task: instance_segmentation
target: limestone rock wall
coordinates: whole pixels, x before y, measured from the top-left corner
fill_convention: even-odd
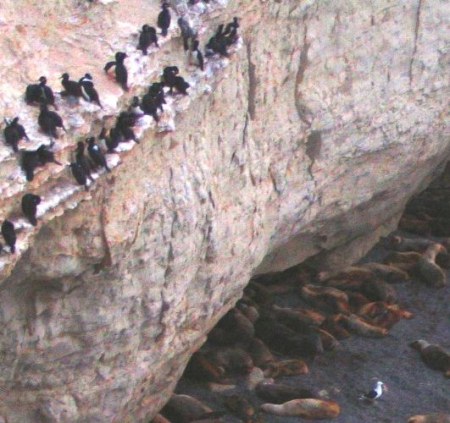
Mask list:
[[[121,157],[122,164],[109,175],[99,177],[88,196],[40,224],[29,245],[5,274],[0,289],[0,417],[6,422],[146,422],[167,400],[191,353],[203,342],[205,334],[239,297],[251,275],[283,269],[314,255],[322,267],[350,262],[363,255],[378,238],[393,229],[408,198],[427,185],[449,158],[450,140],[448,129],[449,67],[449,12],[446,2],[356,1],[232,1],[224,8],[204,18],[208,26],[201,38],[203,46],[219,22],[241,16],[243,45],[211,83],[211,94],[198,95],[189,107],[175,118],[175,132],[148,130],[140,144]],[[84,27],[108,40],[115,34],[122,40],[130,27],[143,24],[137,1],[97,4],[83,10],[87,21],[80,20],[79,38]],[[184,62],[181,43],[175,38],[156,54],[162,64]],[[99,41],[97,56],[88,56],[92,66],[101,69],[112,49]],[[103,82],[105,95],[118,96],[117,108],[125,101],[112,83]],[[146,10],[148,20],[155,21],[159,2],[152,1]],[[86,118],[87,131],[108,117]],[[72,46],[76,54],[83,58],[81,46]],[[60,37],[62,51],[70,41]],[[11,93],[11,104],[18,97]]]

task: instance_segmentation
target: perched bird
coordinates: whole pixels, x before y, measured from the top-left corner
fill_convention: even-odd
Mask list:
[[[157,101],[156,97],[155,97],[149,93],[148,93],[143,96],[141,104],[141,107],[145,115],[151,115],[157,123],[159,121],[159,117],[157,113],[158,108]]]
[[[91,75],[87,72],[81,79],[80,77],[79,83],[81,87],[82,93],[83,98],[87,101],[95,103],[101,108],[103,109],[103,107],[101,103],[100,102],[98,93],[94,87],[93,79]]]
[[[177,22],[181,32],[181,34],[183,41],[183,46],[185,51],[189,51],[189,42],[195,40],[196,36],[196,32],[191,28],[187,20],[186,20],[182,17],[180,17]]]
[[[168,11],[169,4],[164,2],[162,5],[162,10],[159,14],[157,20],[157,25],[161,30],[161,35],[163,36],[167,36],[171,21],[171,15],[169,9]]]
[[[158,109],[162,112],[163,112],[163,104],[166,104],[164,90],[164,84],[160,82],[154,82],[156,83],[152,83],[149,87],[148,93],[154,98],[155,98]]]
[[[135,119],[136,120],[143,116],[143,112],[140,106],[140,104],[139,97],[135,96],[134,96],[130,105],[128,109],[128,113],[134,117]]]
[[[123,137],[120,133],[120,131],[115,128],[111,128],[109,132],[109,137],[106,132],[106,128],[102,128],[102,129],[99,135],[99,141],[103,140],[107,148],[107,152],[109,153],[113,153],[115,149],[123,139]]]
[[[41,76],[39,79],[39,84],[29,84],[26,89],[25,98],[27,104],[40,103],[44,102],[48,105],[52,105],[57,109],[53,92],[51,88],[45,84],[48,82],[45,76]]]
[[[136,137],[132,128],[136,123],[137,117],[132,114],[128,112],[121,112],[117,118],[115,127],[120,133],[123,137],[125,141],[132,140],[139,144],[139,140]]]
[[[17,116],[12,121],[8,123],[4,130],[4,135],[6,143],[13,148],[14,152],[18,152],[18,142],[24,138],[29,142],[29,139],[23,126],[18,123],[19,119]]]
[[[69,166],[71,168],[72,174],[79,185],[83,185],[85,186],[85,190],[88,191],[87,178],[82,167],[77,163],[75,162],[71,162]]]
[[[38,123],[43,132],[47,134],[56,139],[59,137],[57,133],[56,128],[60,127],[66,132],[67,132],[65,128],[61,117],[55,112],[48,110],[48,107],[46,103],[41,103],[40,109],[40,113],[38,117]]]
[[[175,86],[175,79],[179,72],[179,70],[177,66],[168,66],[163,69],[163,74],[161,77],[161,83],[165,86],[169,88],[169,93],[172,94],[174,86]]]
[[[25,151],[22,152],[21,162],[21,166],[25,173],[27,181],[32,181],[34,177],[34,170],[38,167],[43,166],[48,163],[52,162],[56,164],[61,165],[61,163],[56,160],[53,152],[49,151],[45,145],[41,145],[37,150]]]
[[[81,86],[77,81],[71,80],[69,79],[69,75],[68,73],[64,73],[61,77],[62,81],[61,82],[65,90],[61,92],[62,97],[63,96],[70,96],[78,98],[78,97],[82,97],[82,91]]]
[[[190,51],[190,63],[194,65],[199,67],[203,72],[204,69],[204,60],[203,55],[199,48],[199,42],[198,40],[194,40],[192,45],[192,49]]]
[[[374,388],[369,391],[368,393],[364,394],[358,399],[363,400],[373,401],[379,398],[380,398],[383,393],[383,386],[387,391],[385,384],[378,380]]]
[[[103,167],[109,172],[111,171],[108,165],[104,155],[100,148],[97,144],[95,144],[95,137],[91,137],[86,139],[86,143],[88,144],[88,152],[91,159],[94,163],[96,166],[100,166]],[[84,174],[84,169],[83,172]]]
[[[188,95],[187,89],[190,87],[190,84],[184,80],[184,78],[180,76],[176,76],[174,82],[174,88],[176,88],[177,92],[184,95]]]
[[[124,64],[124,61],[127,57],[126,53],[120,52],[115,53],[115,61],[108,62],[104,67],[104,71],[107,73],[110,68],[115,66],[115,78],[116,80],[126,92],[129,89],[127,84],[128,78],[128,73],[126,68]]]
[[[26,193],[22,198],[21,203],[22,211],[24,215],[30,222],[33,226],[37,226],[37,221],[36,217],[37,207],[41,201],[41,197],[30,193]]]
[[[84,154],[85,146],[83,142],[79,141],[77,144],[76,155],[75,154],[76,163],[81,166],[87,178],[88,178],[92,181],[95,181],[94,180],[91,175],[91,167],[87,159]]]
[[[144,24],[140,33],[137,49],[142,50],[143,54],[147,56],[147,51],[148,47],[152,44],[155,44],[157,48],[158,46],[159,48],[158,41],[158,40],[155,28],[150,26],[146,24]]]
[[[4,220],[1,227],[1,231],[6,244],[10,247],[10,251],[13,255],[15,252],[15,246],[17,237],[16,236],[14,224],[8,220]]]

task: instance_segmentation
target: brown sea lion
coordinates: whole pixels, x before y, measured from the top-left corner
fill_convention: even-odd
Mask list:
[[[224,401],[225,406],[234,414],[238,417],[242,419],[246,422],[251,422],[256,415],[256,411],[253,405],[245,398],[241,395],[234,394],[226,397]]]
[[[359,266],[349,266],[344,269],[337,272],[319,272],[317,278],[318,282],[322,283],[327,282],[332,280],[335,281],[341,280],[350,281],[362,282],[373,278],[373,272],[363,267]]]
[[[431,344],[424,340],[417,340],[410,344],[410,346],[420,352],[421,357],[424,363],[429,367],[434,370],[442,371],[446,377],[450,377],[450,353],[445,350],[440,346]]]
[[[336,315],[329,316],[324,322],[321,326],[321,328],[332,334],[336,339],[340,340],[348,338],[352,335],[350,333],[343,325],[343,314],[334,314]]]
[[[368,298],[361,293],[359,292],[347,292],[348,297],[351,310],[354,311],[358,310],[362,306],[371,302]]]
[[[306,301],[318,307],[333,313],[350,313],[350,308],[347,294],[341,290],[331,287],[318,286],[309,284],[302,287],[300,291],[301,297]]]
[[[367,337],[383,337],[387,335],[388,331],[387,329],[376,326],[369,323],[365,321],[361,318],[354,314],[347,316],[343,316],[342,320],[350,330],[359,335]]]
[[[277,378],[276,377],[288,376],[301,375],[309,373],[309,370],[307,365],[303,360],[299,359],[292,359],[288,360],[283,360],[272,362],[268,364],[263,367],[265,377]]]
[[[379,279],[375,279],[370,281],[365,281],[362,286],[361,289],[362,294],[372,301],[381,301],[386,302],[391,304],[396,302],[397,296],[395,289],[391,285],[384,281]]]
[[[168,402],[161,411],[162,415],[171,421],[179,423],[189,423],[200,418],[206,417],[204,416],[214,411],[199,400],[189,395],[173,394]]]
[[[265,343],[258,338],[254,337],[250,342],[248,346],[247,350],[251,356],[254,363],[257,367],[263,366],[271,362],[275,361],[275,357]]]
[[[361,265],[362,268],[368,269],[374,274],[374,278],[378,278],[383,280],[389,283],[399,283],[408,281],[410,278],[407,272],[403,271],[400,269],[384,264],[372,262],[370,263],[366,263]]]
[[[310,389],[300,387],[296,385],[294,386],[283,384],[272,383],[268,383],[262,382],[256,386],[255,393],[263,400],[272,403],[277,404],[281,404],[294,399],[307,398],[317,398],[318,394]]]
[[[237,306],[239,310],[243,313],[248,320],[254,324],[258,319],[259,318],[259,314],[258,309],[254,306],[250,304],[246,304],[246,303],[242,301],[238,301]]]
[[[318,399],[295,399],[282,404],[275,404],[267,403],[262,405],[261,408],[265,412],[281,416],[296,416],[308,419],[328,419],[337,417],[340,413],[340,408],[339,404],[333,401],[329,401]]]
[[[421,238],[408,238],[400,236],[393,236],[389,237],[386,243],[388,247],[396,251],[401,252],[417,252],[421,253],[425,251],[429,246],[435,243],[435,241],[429,239]]]
[[[417,268],[417,264],[421,257],[422,257],[420,253],[414,252],[392,252],[382,261],[386,264],[402,270],[406,272],[411,276],[413,276]]]
[[[268,379],[265,375],[263,370],[262,369],[258,367],[254,367],[250,373],[247,376],[245,380],[245,386],[250,390],[254,390],[257,385],[262,382],[267,380]],[[272,380],[274,379],[269,379]]]
[[[408,419],[408,423],[450,423],[450,414],[438,413],[431,413],[433,414],[421,415],[417,415],[413,416]]]
[[[446,277],[445,273],[436,263],[436,257],[439,253],[443,252],[447,252],[444,246],[440,244],[431,244],[426,250],[418,261],[418,268],[421,278],[429,285],[438,288],[440,288],[446,285]]]
[[[218,382],[222,380],[226,370],[222,367],[218,366],[206,357],[205,353],[200,351],[196,351],[192,356],[186,368],[184,375],[189,378],[195,380],[202,382]]]
[[[381,302],[373,302],[363,306],[358,310],[357,314],[362,317],[366,319],[376,326],[384,328],[389,329],[400,320],[403,318],[408,319],[412,318],[413,314],[405,310],[400,309],[398,305],[394,305]]]
[[[253,324],[241,311],[236,308],[234,308],[227,312],[208,335],[208,340],[214,343],[214,344],[223,346],[232,345],[236,343],[241,343],[246,344],[254,335],[254,329]]]
[[[229,374],[239,374],[246,375],[253,369],[254,365],[250,354],[246,351],[239,347],[224,347],[220,348],[215,348],[206,355],[208,359],[219,368],[223,368]]]
[[[297,307],[295,308],[280,307],[275,304],[272,308],[275,317],[282,322],[290,321],[292,324],[305,325],[320,326],[325,319],[325,316],[317,311],[306,308]]]

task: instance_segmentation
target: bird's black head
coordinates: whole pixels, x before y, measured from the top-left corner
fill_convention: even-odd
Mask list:
[[[47,80],[45,76],[41,76],[39,79],[39,82],[43,84],[46,84],[47,82]]]
[[[145,32],[149,32],[150,28],[151,27],[147,24],[144,24],[142,27],[142,31]]]
[[[132,100],[131,106],[134,107],[140,106],[139,105],[139,97],[135,96],[134,96]]]
[[[63,73],[60,78],[60,79],[67,80],[69,79],[69,74],[67,73]]]
[[[92,75],[90,73],[86,73],[84,76],[84,79],[87,79],[92,81],[93,79]]]
[[[19,117],[15,117],[11,122],[11,125],[16,125],[18,123],[19,119]]]
[[[165,1],[162,5],[162,8],[165,10],[167,10],[169,6],[170,5],[166,2]]]
[[[126,53],[122,52],[117,52],[115,55],[116,60],[118,61],[122,61],[127,57]]]
[[[95,141],[95,137],[88,137],[90,138],[86,138],[86,143],[90,145],[94,143]]]

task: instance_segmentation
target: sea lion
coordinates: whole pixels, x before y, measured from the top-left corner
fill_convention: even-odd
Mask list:
[[[379,279],[374,279],[372,280],[366,281],[362,284],[361,291],[364,296],[373,301],[383,301],[388,303],[392,303],[396,302],[397,295],[395,289],[391,285],[384,281]]]
[[[316,326],[320,326],[323,322],[325,320],[325,316],[317,311],[305,308],[294,308],[280,307],[276,305],[273,305],[272,310],[275,317],[284,323],[290,322],[294,326],[307,327],[312,325]]]
[[[386,264],[407,272],[410,276],[414,276],[414,274],[417,268],[417,264],[421,257],[422,257],[420,253],[414,252],[393,252],[388,254],[383,261],[385,265]]]
[[[254,367],[253,361],[249,353],[238,347],[225,347],[223,348],[217,348],[206,355],[218,368],[224,368],[227,373],[232,374],[241,374],[248,375]]]
[[[276,377],[301,375],[309,373],[308,365],[303,360],[299,359],[291,359],[289,360],[283,360],[271,362],[263,366],[264,374],[267,377],[276,378]]]
[[[407,272],[397,268],[384,264],[372,262],[370,263],[365,263],[360,266],[364,268],[368,269],[372,272],[375,278],[379,278],[386,282],[391,283],[399,283],[408,281],[410,278]]]
[[[296,416],[308,419],[328,419],[337,417],[340,413],[340,408],[339,404],[333,401],[324,400],[307,398],[309,399],[296,399],[280,404],[275,404],[267,403],[262,405],[261,408],[265,412],[281,416]]]
[[[349,304],[352,311],[358,310],[362,306],[371,302],[368,298],[361,293],[359,292],[355,292],[347,291],[347,293],[349,300]]]
[[[261,368],[257,367],[253,367],[253,368],[246,377],[245,382],[245,386],[250,390],[254,390],[257,385],[262,382],[268,380],[265,375],[264,372]],[[269,380],[273,381],[273,378]]]
[[[224,403],[227,408],[234,414],[238,417],[242,419],[246,422],[252,421],[253,417],[255,417],[256,413],[254,406],[245,398],[240,395],[234,394],[225,398]]]
[[[206,357],[204,352],[196,351],[192,356],[185,370],[184,375],[189,378],[195,380],[202,382],[208,381],[213,382],[218,382],[222,380],[225,373],[225,369],[219,366],[218,366]]]
[[[437,288],[441,288],[447,284],[445,272],[436,264],[436,256],[440,253],[447,253],[445,247],[440,244],[431,244],[426,250],[419,259],[417,265],[422,279],[429,285]]]
[[[367,280],[373,279],[373,272],[369,269],[363,267],[357,266],[349,266],[344,269],[337,272],[332,271],[328,271],[319,272],[317,276],[317,280],[321,283],[325,282],[342,280],[351,281],[361,282]]]
[[[373,302],[365,305],[360,308],[357,313],[361,317],[369,319],[370,322],[377,326],[384,328],[389,329],[400,320],[403,318],[408,319],[412,318],[413,314],[405,310],[401,310],[398,305],[388,304],[381,302]]]
[[[247,349],[252,358],[255,365],[259,367],[275,361],[275,358],[270,350],[263,341],[258,338],[254,337],[250,342]]]
[[[255,331],[253,323],[237,308],[233,308],[227,313],[222,318],[209,334],[208,339],[216,345],[232,345],[236,343],[247,344],[254,337]]]
[[[240,300],[237,304],[237,307],[244,315],[250,322],[254,324],[258,319],[260,315],[259,314],[258,309],[252,305],[246,303]]]
[[[408,423],[450,423],[450,414],[438,413],[431,413],[433,414],[421,415],[417,415],[413,416],[408,419]]]
[[[213,412],[213,410],[194,397],[187,395],[177,394],[173,394],[170,399],[161,411],[162,415],[171,421],[179,423],[189,423]]]
[[[332,334],[336,339],[340,340],[348,338],[351,336],[350,332],[345,328],[344,328],[342,324],[343,320],[343,314],[338,314],[331,316],[327,317],[323,324],[322,323],[321,328]]]
[[[445,350],[440,346],[431,344],[424,340],[417,340],[410,344],[410,346],[420,352],[421,357],[424,363],[429,367],[434,370],[442,371],[446,377],[450,377],[450,353]]]
[[[263,400],[272,403],[277,404],[281,404],[294,399],[307,398],[316,398],[317,394],[312,390],[300,387],[283,384],[271,383],[262,382],[257,385],[255,389],[255,393]]]
[[[342,316],[342,320],[349,329],[355,333],[362,336],[369,337],[383,337],[387,335],[388,331],[387,329],[376,326],[369,323],[365,321],[361,318],[354,314],[350,314],[349,316]]]
[[[393,236],[388,238],[386,243],[388,247],[396,251],[401,252],[417,252],[421,253],[425,251],[430,245],[435,244],[435,241],[429,239],[419,238],[408,238],[400,236]]]
[[[347,295],[344,291],[331,287],[318,286],[309,284],[302,286],[300,293],[301,297],[306,301],[318,307],[334,313],[350,313],[350,308]]]

